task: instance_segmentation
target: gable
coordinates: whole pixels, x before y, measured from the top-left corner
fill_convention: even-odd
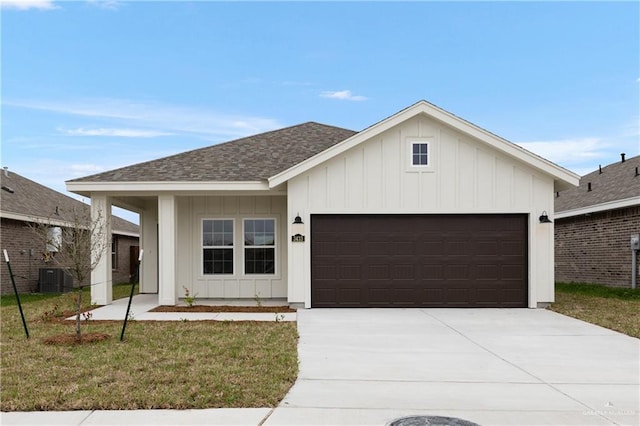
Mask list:
[[[425,115],[420,114],[390,128],[289,180],[290,197],[294,197],[299,187],[308,187],[308,205],[312,212],[365,212],[370,211],[401,212],[527,212],[532,210],[534,205],[552,211],[553,178],[523,161],[512,157],[470,136]],[[415,141],[429,143],[429,167],[414,167],[411,160],[411,144]]]
[[[468,122],[425,101],[421,101],[341,142],[283,172],[269,178],[269,186],[273,188],[338,155],[376,136],[417,116],[427,117],[440,125],[444,125],[473,139],[511,158],[519,161],[553,178],[555,191],[558,191],[578,184],[579,176],[555,164]]]

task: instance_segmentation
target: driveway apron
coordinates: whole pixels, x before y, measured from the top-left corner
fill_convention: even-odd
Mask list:
[[[418,415],[452,417],[483,425],[495,424],[544,425],[589,425],[640,424],[639,340],[631,337],[549,311],[529,309],[315,309],[298,311],[300,373],[297,381],[280,405],[264,424],[387,424],[401,417]]]

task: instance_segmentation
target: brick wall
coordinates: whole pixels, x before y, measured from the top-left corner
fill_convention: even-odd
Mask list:
[[[39,269],[45,267],[51,267],[51,264],[46,264],[43,259],[44,244],[28,228],[25,222],[2,218],[0,224],[1,233],[0,236],[2,250],[6,249],[8,253],[11,263],[11,267],[14,274],[17,289],[21,293],[38,292]],[[13,290],[9,273],[3,256],[0,275],[0,290],[1,294],[12,294]]]
[[[640,233],[640,206],[631,207],[560,219],[555,219],[555,281],[596,283],[618,287],[631,287],[631,270],[632,252],[630,248],[630,235]]]
[[[2,218],[0,225],[0,257],[2,249],[6,249],[9,255],[18,291],[22,293],[39,292],[39,268],[57,268],[62,266],[54,262],[44,263],[44,244],[34,235],[25,222],[10,219]],[[113,283],[129,282],[130,276],[130,247],[138,245],[139,238],[117,235],[118,245],[118,263],[117,268],[113,270]],[[11,281],[6,264],[3,257],[0,267],[0,295],[12,294],[13,290]]]
[[[130,257],[130,248],[139,245],[139,241],[138,237],[133,237],[121,235],[115,235],[117,243],[117,263],[112,271],[112,280],[114,284],[126,282],[130,281],[131,268]]]

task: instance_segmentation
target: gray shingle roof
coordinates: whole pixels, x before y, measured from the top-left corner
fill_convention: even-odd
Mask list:
[[[64,221],[72,221],[74,208],[89,214],[90,206],[77,200],[30,180],[9,170],[6,177],[4,171],[0,171],[0,180],[2,187],[9,187],[13,193],[0,189],[0,211],[17,214],[29,217],[49,218]],[[116,216],[112,216],[112,227],[114,232],[139,233],[139,226]]]
[[[636,197],[640,197],[640,176],[635,176],[636,167],[640,167],[640,156],[627,159],[624,163],[619,161],[602,168],[602,173],[598,170],[583,176],[580,180],[579,187],[566,190],[559,193],[559,197],[555,198],[555,211],[558,212],[591,206],[613,201],[621,200]],[[588,184],[591,183],[592,190],[588,192]]]
[[[358,132],[312,122],[307,123],[243,138],[228,142],[186,152],[73,180],[71,182],[128,182],[205,181],[261,181],[282,172],[299,163],[352,136]]]

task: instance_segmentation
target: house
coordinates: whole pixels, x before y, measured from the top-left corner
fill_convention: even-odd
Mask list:
[[[554,301],[553,224],[539,220],[553,215],[554,193],[578,184],[579,176],[423,100],[359,132],[310,122],[66,182],[68,190],[91,198],[95,213],[117,205],[140,213],[143,256],[140,292],[157,294],[160,305],[174,305],[187,289],[202,298],[283,298],[296,307],[539,307]],[[110,286],[99,284],[92,287],[92,299],[99,304],[111,303]],[[108,257],[94,272],[94,283],[110,282],[111,269]]]
[[[47,261],[46,250],[42,242],[28,227],[29,223],[41,222],[63,227],[72,223],[74,209],[89,213],[89,206],[79,201],[39,184],[5,168],[0,174],[1,189],[0,194],[0,236],[2,249],[6,249],[10,257],[13,272],[16,278],[16,286],[19,292],[23,293],[40,291],[40,269],[57,267],[54,262]],[[114,283],[129,281],[132,268],[137,266],[137,262],[131,264],[130,257],[137,259],[136,250],[139,244],[139,230],[137,225],[113,215],[112,224],[111,256],[113,268],[111,274]],[[8,270],[4,264],[1,269],[1,294],[11,294],[13,290]]]
[[[583,176],[578,187],[558,192],[555,201],[556,280],[564,282],[576,282],[595,283],[619,287],[632,287],[633,257],[638,255],[631,248],[631,237],[640,234],[640,156],[625,159],[625,154],[621,154],[621,160]]]

